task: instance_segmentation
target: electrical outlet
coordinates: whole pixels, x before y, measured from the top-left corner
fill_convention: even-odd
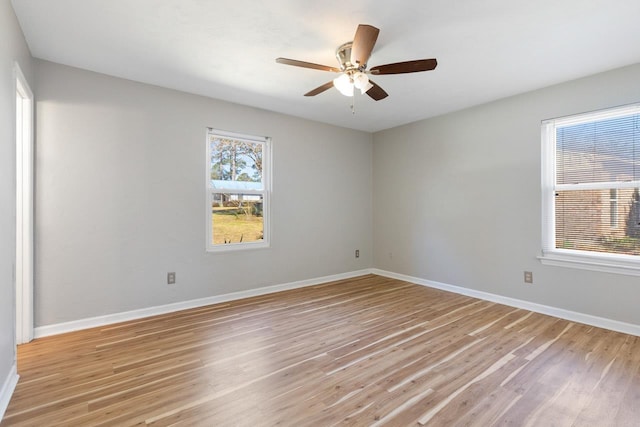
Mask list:
[[[525,271],[524,274],[524,281],[525,283],[532,284],[533,282],[533,273],[529,271]]]
[[[167,284],[175,284],[176,282],[176,273],[174,272],[169,272],[167,275]]]
[[[360,254],[360,253],[359,249],[356,249],[355,252],[355,257],[358,258],[359,258]]]

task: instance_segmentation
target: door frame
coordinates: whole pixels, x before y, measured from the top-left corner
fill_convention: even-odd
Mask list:
[[[23,344],[29,342],[33,339],[34,322],[33,307],[34,267],[34,122],[34,97],[29,85],[17,61],[14,65],[16,101],[16,257],[15,261],[16,331],[16,344]]]

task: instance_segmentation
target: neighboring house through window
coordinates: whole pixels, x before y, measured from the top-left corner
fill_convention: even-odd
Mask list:
[[[269,230],[270,173],[270,138],[245,135],[212,129],[207,130],[207,171],[206,175],[207,195],[207,251],[220,251],[266,247],[269,243]]]
[[[632,105],[544,121],[542,125],[543,253],[540,259],[545,263],[629,274],[640,274],[640,105]]]

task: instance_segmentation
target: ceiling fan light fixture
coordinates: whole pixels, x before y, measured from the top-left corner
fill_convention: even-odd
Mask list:
[[[352,97],[354,94],[354,84],[349,75],[345,74],[341,74],[341,75],[333,80],[333,83],[336,88],[341,93],[346,96]]]
[[[353,75],[353,79],[354,85],[356,88],[360,89],[361,93],[361,94],[365,94],[368,90],[372,88],[373,86],[369,81],[369,80],[368,76],[364,73],[359,71]]]

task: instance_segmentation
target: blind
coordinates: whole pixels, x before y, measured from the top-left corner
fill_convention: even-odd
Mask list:
[[[594,252],[633,255],[640,255],[640,194],[638,188],[640,184],[640,113],[633,109],[618,111],[617,115],[605,114],[599,118],[597,114],[590,120],[579,120],[555,126],[555,189],[553,193],[555,212],[555,248]]]
[[[624,182],[640,180],[640,114],[633,114],[627,116],[612,118],[590,122],[556,127],[556,174],[557,184],[574,184],[604,182]]]

